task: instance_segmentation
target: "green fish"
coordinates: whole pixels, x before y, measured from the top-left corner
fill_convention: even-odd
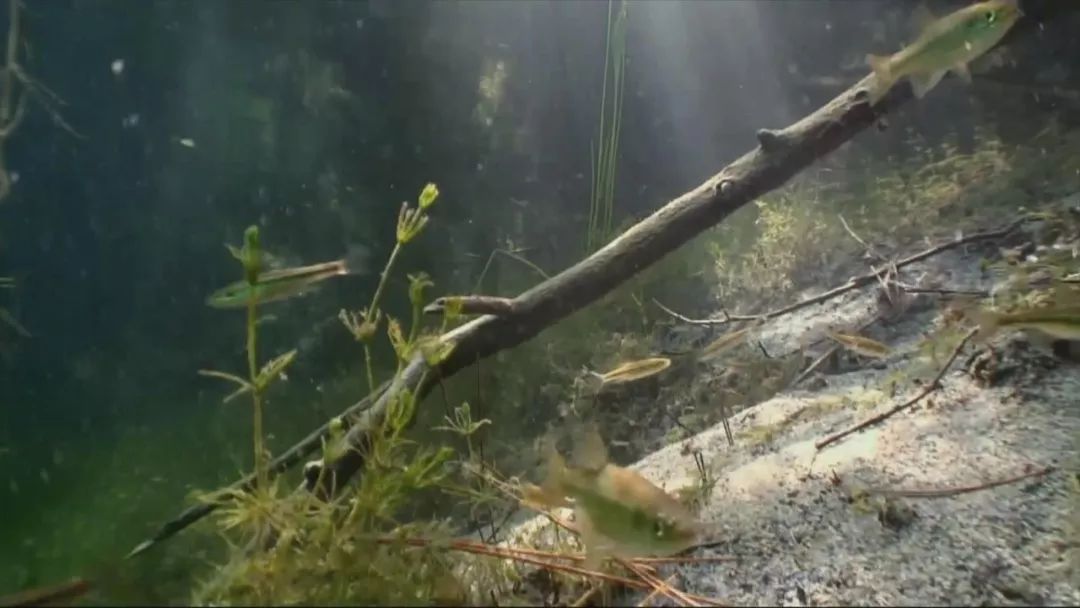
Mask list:
[[[319,282],[332,277],[351,274],[345,259],[311,265],[271,271],[259,274],[257,283],[253,286],[245,280],[236,281],[212,293],[206,300],[207,305],[220,309],[239,308],[247,306],[252,288],[254,287],[257,303],[263,303],[277,301],[305,293],[316,287]]]
[[[596,569],[605,557],[629,557],[675,554],[694,546],[702,527],[679,501],[656,486],[635,471],[609,463],[604,443],[595,429],[591,428],[578,452],[579,467],[570,467],[553,447],[550,451],[547,477],[540,487],[528,483],[523,492],[523,503],[544,507],[570,507],[572,498],[576,524],[586,549],[585,568]]]
[[[1022,14],[1015,0],[990,0],[974,4],[937,19],[922,5],[916,14],[916,20],[921,27],[921,34],[915,41],[891,56],[867,55],[867,61],[874,73],[876,82],[870,93],[870,104],[876,104],[894,84],[905,76],[909,77],[915,97],[922,98],[951,70],[966,82],[971,82],[971,77],[967,64],[987,52],[1000,41]]]
[[[1040,308],[1008,313],[997,312],[986,310],[976,312],[973,316],[980,328],[974,340],[979,341],[987,339],[1001,329],[1026,329],[1035,330],[1057,339],[1072,340],[1080,340],[1080,306],[1058,306],[1047,308]]]

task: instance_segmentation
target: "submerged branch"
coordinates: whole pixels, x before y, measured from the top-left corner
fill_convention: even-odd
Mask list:
[[[222,503],[214,502],[197,504],[188,508],[172,519],[163,524],[153,536],[137,545],[125,558],[130,558],[145,552],[155,545],[171,537],[216,510]],[[330,435],[330,422],[327,422],[271,461],[268,466],[268,479],[272,479],[296,465],[315,451],[321,446],[324,439],[328,439]],[[373,393],[355,404],[345,411],[341,417],[344,424],[349,425],[380,394],[389,386],[389,382],[385,382]],[[255,475],[248,475],[229,486],[228,490],[248,491],[255,486]]]
[[[822,303],[850,291],[881,280],[881,275],[887,268],[876,269],[871,266],[871,272],[851,278],[845,283],[816,296],[810,297],[778,309],[756,315],[734,314],[725,313],[722,319],[692,319],[678,313],[656,302],[659,307],[672,316],[686,323],[705,325],[722,325],[738,321],[769,320],[786,315],[811,305]],[[895,270],[923,261],[933,256],[963,245],[979,241],[1003,238],[1011,233],[1023,224],[1034,219],[1026,216],[1017,219],[1009,224],[998,229],[976,233],[931,247],[888,266]]]
[[[673,200],[582,261],[512,299],[512,315],[480,317],[447,333],[442,339],[454,345],[454,349],[430,375],[424,373],[429,367],[421,355],[414,356],[391,386],[348,433],[348,440],[353,449],[330,465],[333,475],[324,476],[338,488],[362,467],[372,431],[378,428],[392,399],[405,389],[422,398],[440,376],[445,378],[483,358],[524,343],[555,323],[591,304],[738,209],[770,191],[780,187],[805,168],[874,124],[879,117],[913,98],[908,85],[895,86],[874,108],[869,104],[867,91],[874,78],[870,75],[815,112],[785,129],[769,132],[785,145],[757,148],[738,159],[693,190]]]
[[[1024,473],[997,480],[971,485],[945,488],[923,489],[868,489],[869,493],[890,497],[919,498],[940,498],[975,492],[1011,484],[1030,479],[1045,476],[1055,471],[1055,467],[1047,466],[1032,470],[1031,464]]]
[[[770,131],[771,140],[785,144],[767,149],[760,146],[739,158],[693,190],[673,200],[582,261],[512,299],[515,313],[508,316],[481,316],[442,336],[455,347],[431,375],[422,353],[417,353],[384,391],[377,391],[345,411],[354,421],[346,436],[351,449],[328,467],[332,474],[317,476],[331,487],[340,487],[364,465],[363,455],[374,431],[379,428],[392,401],[405,389],[422,398],[435,382],[500,351],[520,345],[571,314],[591,304],[743,206],[780,187],[819,158],[824,157],[914,97],[909,84],[897,84],[872,108],[867,99],[874,76],[867,76],[816,111],[781,131]],[[274,461],[272,472],[282,472],[315,450],[328,432],[328,423]],[[154,538],[137,547],[133,555],[170,536],[212,511],[214,506],[200,504],[165,525]],[[235,485],[248,488],[251,480],[245,479]]]
[[[957,345],[946,362],[942,366],[935,377],[914,397],[880,414],[874,416],[845,430],[832,435],[816,443],[815,447],[818,451],[848,436],[878,423],[892,416],[913,406],[931,393],[939,388],[940,382],[962,350],[977,332],[977,328],[968,331]]]

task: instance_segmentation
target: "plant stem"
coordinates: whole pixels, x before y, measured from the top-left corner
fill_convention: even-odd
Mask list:
[[[364,355],[367,380],[369,385],[369,394],[374,393],[375,389],[374,377],[371,360],[372,359],[369,345],[365,342],[363,345],[363,349]]]
[[[369,307],[369,314],[375,314],[377,303],[384,290],[392,267],[401,249],[401,242],[397,242],[389,257],[387,262],[380,276],[380,280],[370,306]]]
[[[380,280],[367,311],[368,320],[372,320],[377,319],[377,305],[387,283],[390,272],[395,261],[401,250],[402,243],[399,240],[395,245],[380,276]],[[369,346],[365,341],[363,346],[364,350],[365,364],[366,373],[369,386],[369,392],[374,392],[375,388],[374,377],[371,360],[371,354]]]
[[[614,16],[614,0],[609,0],[606,39],[604,72],[602,86],[598,142],[590,144],[591,191],[590,196],[590,208],[586,239],[586,248],[591,254],[610,238],[612,231],[615,178],[623,97],[627,10],[625,2],[621,1],[618,14]],[[609,79],[611,87],[611,103],[608,102]]]
[[[256,351],[257,340],[256,321],[256,293],[253,285],[247,308],[247,354],[249,374],[249,380],[252,384],[253,418],[253,429],[255,458],[256,488],[265,489],[267,482],[267,472],[265,461],[262,416],[261,391],[257,383],[257,377],[258,373]]]

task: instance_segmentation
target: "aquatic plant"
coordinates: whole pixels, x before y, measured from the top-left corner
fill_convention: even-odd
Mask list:
[[[586,240],[586,248],[589,253],[598,248],[610,238],[612,230],[615,183],[623,98],[628,8],[627,0],[621,0],[615,14],[615,0],[609,0],[608,9],[605,62],[602,89],[598,141],[591,146],[592,176],[589,217]],[[609,99],[609,81],[611,94]]]
[[[262,396],[269,383],[290,364],[297,351],[290,351],[258,369],[256,353],[257,335],[255,290],[250,290],[247,319],[248,380],[213,370],[203,374],[229,379],[241,387],[225,400],[250,391],[255,414],[256,486],[250,491],[232,489],[200,495],[201,500],[229,503],[218,511],[218,523],[231,548],[228,562],[194,593],[196,603],[280,604],[285,603],[426,603],[465,602],[472,596],[469,584],[504,567],[495,561],[468,569],[470,577],[462,578],[462,560],[448,560],[440,553],[452,532],[445,521],[399,521],[399,516],[418,492],[442,486],[451,487],[449,464],[455,452],[447,447],[415,446],[403,436],[413,420],[418,399],[408,391],[397,394],[365,455],[365,472],[358,486],[344,493],[340,499],[328,502],[307,491],[282,495],[278,479],[267,481],[262,419]],[[365,346],[376,332],[380,313],[377,307],[391,269],[401,247],[416,237],[427,223],[426,212],[439,193],[432,183],[420,195],[418,208],[402,207],[397,226],[397,243],[387,263],[372,302],[361,318],[345,317],[347,326]],[[424,289],[432,284],[425,274],[410,275],[410,300],[413,308],[412,325],[406,333],[395,318],[387,316],[387,335],[400,358],[406,358],[413,349],[432,348],[432,359],[446,355],[419,331]],[[243,265],[245,280],[251,285],[258,283],[261,260],[258,228],[247,229],[243,247],[233,252]],[[344,420],[334,419],[322,449],[323,463],[330,463],[347,454]],[[487,421],[472,423],[466,403],[448,428],[468,437]],[[413,540],[424,539],[418,547]]]
[[[77,132],[65,121],[54,106],[65,104],[57,95],[27,73],[18,59],[21,37],[19,0],[9,0],[9,27],[6,42],[6,53],[2,79],[0,79],[0,202],[6,199],[11,190],[12,180],[6,166],[6,157],[4,153],[4,145],[20,125],[26,114],[27,104],[32,95],[50,115],[55,123],[73,135],[79,136]]]
[[[410,208],[407,202],[403,202],[400,209],[397,223],[395,244],[380,275],[380,280],[368,307],[356,313],[342,309],[339,313],[340,320],[363,346],[366,373],[369,391],[374,392],[375,384],[370,347],[370,342],[378,328],[382,314],[378,306],[385,289],[389,275],[403,247],[421,233],[429,220],[427,211],[435,202],[440,192],[435,184],[428,183],[419,195],[416,208]],[[418,295],[423,289],[424,280],[416,279],[410,292],[411,296]],[[419,319],[419,309],[414,296],[414,321]],[[414,330],[419,326],[414,322]]]

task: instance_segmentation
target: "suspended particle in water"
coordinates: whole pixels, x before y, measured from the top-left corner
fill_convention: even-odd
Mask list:
[[[124,70],[125,64],[124,59],[116,59],[111,62],[111,70],[114,75],[117,76],[121,75]]]
[[[43,468],[39,471],[39,475],[41,479],[44,484],[50,484],[50,476],[47,470]]]

